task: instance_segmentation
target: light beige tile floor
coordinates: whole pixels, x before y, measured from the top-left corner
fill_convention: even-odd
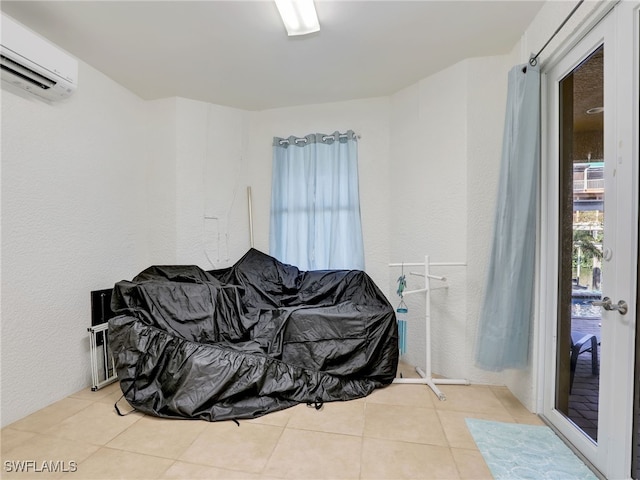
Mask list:
[[[83,390],[4,428],[1,433],[2,478],[125,479],[482,479],[492,477],[465,424],[465,418],[477,418],[516,423],[542,424],[538,417],[528,412],[505,387],[439,385],[448,398],[442,402],[424,385],[396,384],[377,390],[364,399],[326,404],[319,410],[302,405],[251,420],[241,420],[239,426],[232,422],[209,423],[204,421],[158,419],[135,412],[125,417],[117,416],[112,404],[121,396],[118,383],[95,392]],[[11,471],[20,468],[20,461],[28,473]]]

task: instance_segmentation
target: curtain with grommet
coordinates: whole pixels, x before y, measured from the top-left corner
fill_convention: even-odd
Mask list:
[[[533,312],[538,191],[540,163],[540,74],[537,66],[519,65],[512,68],[508,77],[508,88],[500,174],[491,252],[485,287],[485,294],[478,323],[475,354],[476,365],[484,370],[497,371],[513,368],[518,369],[526,368],[529,362],[531,321]]]
[[[303,270],[346,269],[364,270],[364,252],[359,199],[357,140],[355,133],[350,130],[345,133],[335,132],[329,135],[317,133],[301,137],[291,136],[287,138],[274,137],[270,231],[270,254],[282,262],[294,265]]]

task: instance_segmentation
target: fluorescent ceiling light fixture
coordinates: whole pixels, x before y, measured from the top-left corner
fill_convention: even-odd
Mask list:
[[[284,23],[289,36],[304,35],[319,31],[320,29],[319,23],[313,0],[274,0]]]

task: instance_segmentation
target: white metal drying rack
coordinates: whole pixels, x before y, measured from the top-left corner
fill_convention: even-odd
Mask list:
[[[446,277],[434,275],[430,273],[430,266],[466,266],[466,263],[431,263],[427,254],[424,263],[392,263],[388,265],[392,267],[417,266],[424,266],[424,273],[410,272],[411,275],[423,276],[425,279],[425,287],[421,289],[411,290],[403,292],[403,296],[420,293],[425,293],[426,298],[425,302],[426,354],[426,372],[422,371],[419,367],[416,367],[416,371],[422,378],[395,378],[393,383],[416,384],[423,384],[429,386],[436,395],[439,400],[446,400],[446,395],[436,386],[437,384],[452,385],[470,385],[469,381],[465,379],[445,379],[432,377],[431,360],[431,333],[430,329],[431,325],[431,303],[430,294],[433,289],[430,285],[430,280],[437,280],[442,282],[446,282]],[[447,284],[435,288],[447,288]]]

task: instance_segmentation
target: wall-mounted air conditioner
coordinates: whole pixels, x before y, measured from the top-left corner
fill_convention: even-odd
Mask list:
[[[60,100],[68,97],[77,89],[78,67],[78,61],[59,48],[3,14],[0,33],[1,74],[3,86],[7,83],[50,101]]]

